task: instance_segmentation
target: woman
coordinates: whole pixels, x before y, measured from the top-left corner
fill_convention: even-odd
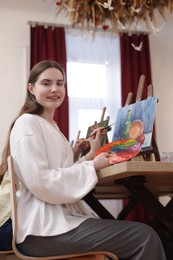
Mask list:
[[[79,152],[83,143],[77,143],[73,152],[70,145],[53,120],[54,112],[63,102],[65,94],[65,75],[60,65],[53,61],[41,61],[32,68],[28,81],[26,100],[17,118],[13,123],[9,134],[11,153],[14,159],[14,165],[16,173],[21,182],[21,187],[17,195],[18,224],[17,242],[19,250],[25,254],[33,256],[40,256],[59,255],[84,252],[89,251],[109,251],[114,253],[123,259],[135,260],[139,259],[166,260],[162,245],[157,235],[149,226],[139,223],[124,221],[100,219],[81,201],[84,196],[94,188],[98,180],[96,171],[109,165],[107,153],[102,153],[94,159],[94,154],[100,145],[101,132],[98,128],[89,139],[90,150],[86,155],[74,163],[74,159]],[[3,162],[4,169],[6,169],[6,160],[9,153],[9,139],[3,154],[5,154]]]

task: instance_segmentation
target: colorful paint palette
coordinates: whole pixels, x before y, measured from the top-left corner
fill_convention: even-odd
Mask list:
[[[141,150],[142,145],[137,140],[131,139],[127,139],[129,140],[117,140],[110,143],[108,143],[104,145],[97,150],[95,154],[95,157],[101,153],[104,152],[108,152],[109,154],[108,160],[111,165],[129,160],[137,155]]]

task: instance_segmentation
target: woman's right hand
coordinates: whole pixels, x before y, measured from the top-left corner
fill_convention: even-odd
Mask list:
[[[101,139],[106,133],[107,132],[103,130],[103,126],[102,128],[98,128],[94,130],[88,138],[90,144],[90,148],[89,152],[85,156],[88,161],[88,159],[90,160],[94,158],[94,155],[96,151],[100,148],[101,144]]]
[[[110,153],[104,152],[100,154],[93,159],[94,167],[96,171],[106,167],[110,166],[110,164],[108,160],[109,154]]]

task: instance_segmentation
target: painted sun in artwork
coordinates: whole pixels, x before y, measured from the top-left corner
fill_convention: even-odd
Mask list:
[[[144,126],[142,121],[138,119],[136,120],[135,120],[131,123],[129,133],[129,139],[133,139],[138,141],[138,142],[142,144],[144,142],[145,138],[144,133],[143,135]]]

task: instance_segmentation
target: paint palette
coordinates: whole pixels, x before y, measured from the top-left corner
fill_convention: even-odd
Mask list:
[[[142,144],[137,141],[137,140],[132,139],[128,139],[126,140],[117,140],[110,143],[108,143],[104,145],[97,150],[95,154],[95,157],[101,153],[104,152],[108,152],[109,154],[108,160],[111,165],[114,164],[122,162],[127,161],[136,156],[141,150]]]

